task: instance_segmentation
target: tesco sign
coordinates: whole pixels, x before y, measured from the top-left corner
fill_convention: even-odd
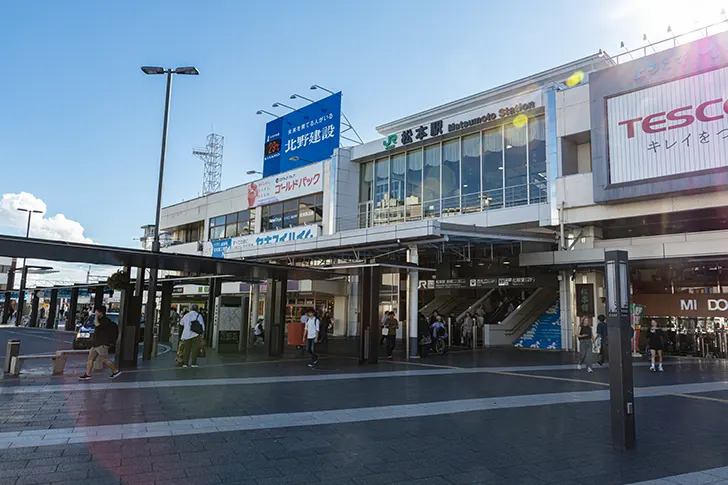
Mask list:
[[[609,183],[614,184],[631,182],[728,167],[728,67],[616,96],[607,99],[609,163]]]

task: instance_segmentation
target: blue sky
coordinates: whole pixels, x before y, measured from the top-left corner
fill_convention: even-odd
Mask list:
[[[225,137],[223,188],[248,181],[245,170],[261,169],[265,116],[255,116],[256,109],[269,109],[274,101],[288,102],[290,93],[315,94],[307,89],[313,82],[344,93],[344,111],[366,141],[377,137],[374,126],[598,52],[600,48],[615,54],[622,39],[629,46],[639,46],[644,32],[652,39],[664,38],[668,23],[678,32],[719,14],[720,0],[615,0],[610,2],[454,0],[418,0],[349,2],[338,0],[285,1],[168,1],[128,0],[123,2],[75,1],[71,2],[10,0],[3,2],[0,54],[4,67],[0,83],[0,167],[0,193],[9,201],[23,191],[46,203],[47,216],[66,215],[47,225],[78,221],[83,236],[104,244],[137,247],[141,224],[153,223],[164,95],[164,77],[142,75],[139,65],[198,66],[201,76],[175,78],[163,201],[165,205],[196,197],[202,189],[202,163],[190,153],[212,129]],[[20,234],[24,229],[22,221],[0,210],[0,233]]]

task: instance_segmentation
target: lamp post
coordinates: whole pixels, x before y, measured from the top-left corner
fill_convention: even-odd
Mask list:
[[[276,102],[272,104],[273,109],[274,108],[279,107],[284,107],[290,109],[291,111],[295,111],[295,108],[292,107],[283,103],[277,102]]]
[[[28,269],[27,266],[27,259],[23,257],[23,267],[21,277],[20,287],[18,297],[18,301],[17,316],[15,325],[19,326],[21,322],[24,308],[25,290]],[[19,208],[17,210],[21,212],[26,212],[28,215],[26,233],[26,239],[29,238],[29,234],[32,215],[35,214],[42,214],[42,211],[33,209]]]
[[[155,218],[154,237],[152,244],[152,253],[160,253],[160,243],[159,232],[161,209],[161,202],[163,186],[163,179],[166,151],[171,93],[172,78],[174,74],[185,75],[199,75],[199,71],[194,67],[190,66],[173,69],[166,69],[162,67],[150,66],[144,66],[140,69],[147,75],[159,75],[166,74],[167,78],[162,139],[158,183],[158,187]],[[146,315],[145,333],[144,337],[146,344],[143,350],[143,360],[151,360],[152,346],[156,309],[156,289],[158,274],[157,268],[153,266],[150,270],[150,283],[147,296],[148,297]]]
[[[316,162],[297,156],[293,156],[288,159],[291,161],[303,161],[309,163],[314,163]]]
[[[265,110],[257,110],[256,115],[266,114],[275,118],[279,118],[279,116],[275,114]]]

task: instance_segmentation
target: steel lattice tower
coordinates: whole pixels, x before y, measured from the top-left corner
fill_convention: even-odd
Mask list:
[[[204,162],[204,166],[202,196],[220,191],[221,185],[224,137],[215,133],[211,133],[206,137],[207,143],[204,148],[195,148],[192,153],[198,157]]]

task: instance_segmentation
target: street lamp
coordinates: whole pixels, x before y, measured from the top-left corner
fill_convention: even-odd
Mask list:
[[[328,89],[316,84],[312,84],[314,85],[311,85],[310,90],[313,90],[320,89],[327,92],[331,94],[335,94],[334,92]]]
[[[281,107],[284,107],[290,109],[291,111],[295,111],[295,108],[294,108],[283,103],[278,102],[274,102],[272,106],[274,108],[283,106]]]
[[[298,156],[293,156],[288,159],[291,161],[299,161],[299,160],[310,163],[314,163],[316,162],[306,159],[302,158]]]
[[[262,175],[262,172],[261,172],[254,170],[249,170],[245,173],[248,175],[253,175],[258,174]]]
[[[257,115],[266,114],[271,116],[275,118],[279,118],[279,116],[268,111],[264,110],[258,110],[256,113]]]
[[[296,99],[298,98],[303,99],[312,103],[315,102],[311,99],[306,97],[295,93],[290,96],[290,99]]]
[[[23,270],[22,268],[20,287],[18,297],[18,303],[17,316],[15,325],[19,326],[22,320],[22,316],[24,308],[25,292],[28,270],[27,263],[27,259],[23,257]],[[18,211],[27,213],[28,215],[26,233],[26,239],[29,238],[29,234],[32,215],[35,214],[42,214],[43,212],[35,209],[17,208]]]
[[[173,74],[186,75],[199,75],[199,71],[194,66],[179,67],[175,69],[167,69],[155,66],[142,66],[141,71],[148,75],[156,75],[167,74],[167,79],[161,151],[158,181],[158,188],[155,219],[154,236],[152,244],[152,252],[156,253],[160,252],[160,240],[159,235],[164,167],[165,162],[171,92],[172,78]],[[153,327],[155,322],[156,304],[156,289],[158,273],[157,268],[153,266],[150,270],[150,284],[148,292],[147,311],[148,322],[145,326],[145,340],[148,344],[144,346],[143,359],[150,360],[152,351],[151,344],[153,337]]]

